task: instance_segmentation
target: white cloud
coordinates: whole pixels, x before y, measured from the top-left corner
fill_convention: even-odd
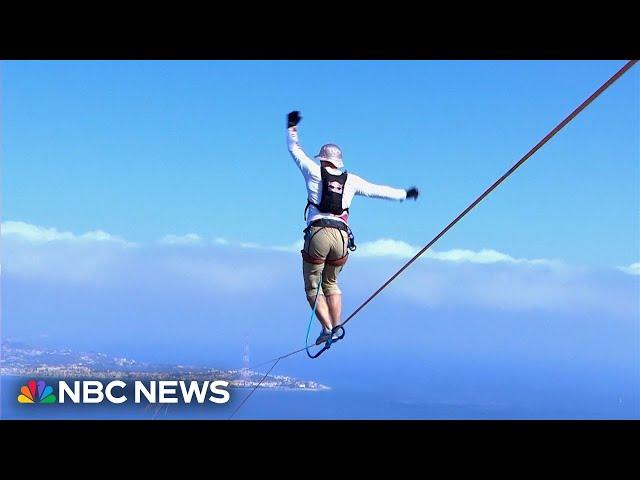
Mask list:
[[[243,248],[256,249],[261,249],[266,248],[255,242],[242,242],[238,245]]]
[[[431,251],[426,254],[428,257],[443,261],[462,262],[467,262],[483,264],[498,263],[504,262],[508,263],[529,262],[527,259],[515,259],[514,257],[492,249],[484,249],[477,251],[466,249],[453,249],[443,252]]]
[[[248,249],[267,250],[285,252],[293,252],[298,253],[302,249],[305,241],[301,239],[289,245],[276,245],[274,246],[264,245],[254,242],[242,242],[236,245],[242,248]],[[229,242],[225,240],[224,245],[234,245]]]
[[[464,262],[480,264],[504,263],[555,266],[561,266],[562,262],[557,260],[516,258],[504,253],[491,249],[482,249],[478,251],[466,249],[455,249],[444,251],[438,251],[431,249],[424,254],[422,258],[429,258],[437,261],[460,263]],[[378,257],[385,258],[410,259],[421,249],[403,241],[383,238],[373,241],[360,243],[354,256],[366,258]],[[244,248],[290,252],[299,252],[303,247],[304,241],[301,239],[289,245],[267,246],[253,242],[242,242],[237,245]],[[216,243],[227,245],[232,245],[229,241],[222,239],[224,241]]]
[[[2,223],[2,237],[16,239],[34,244],[44,244],[52,242],[60,242],[89,244],[93,242],[125,246],[134,246],[139,245],[101,230],[96,230],[79,234],[17,221],[7,221]],[[551,259],[537,259],[519,258],[491,249],[472,250],[468,249],[454,249],[443,251],[431,249],[421,258],[458,264],[464,263],[485,265],[494,264],[504,264],[530,266],[543,266],[552,267],[559,270],[569,268],[562,261]],[[254,242],[233,242],[223,237],[216,237],[207,241],[194,232],[183,235],[167,234],[156,242],[161,245],[179,245],[183,246],[214,245],[297,253],[303,246],[302,238],[289,245],[266,245]],[[408,259],[414,256],[421,248],[400,240],[383,238],[373,241],[360,243],[353,258],[385,258]],[[617,267],[618,270],[631,275],[640,275],[640,261],[624,267]]]
[[[640,276],[640,262],[636,262],[628,266],[617,267],[617,269],[621,271],[630,275],[633,275]]]
[[[132,246],[136,244],[128,242],[121,237],[113,235],[101,230],[90,231],[79,235],[66,231],[60,231],[55,228],[49,228],[18,221],[7,221],[1,223],[1,232],[3,237],[12,237],[32,243],[65,242],[107,242],[116,243],[125,246]]]
[[[479,307],[490,310],[520,312],[531,311],[555,311],[573,315],[585,312],[626,315],[639,309],[634,284],[623,276],[612,277],[607,275],[601,276],[597,270],[571,269],[510,268],[509,263],[496,263],[492,265],[469,264],[464,267],[460,264],[443,262],[431,266],[419,265],[406,271],[404,280],[398,282],[387,294],[408,300],[427,307],[455,306],[472,308]]]
[[[358,245],[357,254],[364,257],[381,257],[410,258],[416,254],[418,249],[405,242],[391,239],[380,239],[375,241],[362,243]]]
[[[202,244],[202,238],[198,235],[194,233],[191,233],[183,235],[178,235],[170,234],[166,235],[159,240],[159,243],[163,245],[198,245]]]
[[[299,253],[300,251],[304,246],[304,241],[303,239],[299,239],[299,240],[290,245],[269,247],[271,248],[270,249],[278,251]]]
[[[9,221],[2,223],[2,236],[13,236],[34,243],[42,243],[56,241],[111,242],[123,245],[130,246],[135,244],[101,230],[91,231],[79,235],[66,231],[60,231],[55,228],[48,228],[22,222]],[[563,264],[557,260],[516,258],[504,253],[491,249],[482,249],[477,251],[466,249],[455,249],[444,251],[438,251],[432,249],[424,254],[423,258],[428,258],[445,262],[485,264],[501,263],[558,266]],[[359,243],[356,255],[363,258],[380,257],[408,259],[414,256],[420,248],[400,240],[383,238],[374,241]],[[252,242],[233,243],[223,237],[216,237],[210,243],[225,246],[238,246],[242,248],[280,251],[298,253],[303,246],[302,238],[290,245],[280,245],[270,246]],[[167,234],[157,242],[162,245],[179,245],[188,246],[203,245],[205,242],[201,236],[195,233],[190,233],[183,235]],[[619,270],[635,275],[640,275],[640,262],[627,267],[620,267]]]
[[[455,249],[444,251],[439,251],[431,249],[424,254],[423,257],[441,261],[461,263],[459,262],[466,262],[480,264],[507,263],[516,264],[545,265],[552,266],[562,264],[558,260],[538,259],[515,258],[509,255],[492,249],[482,249],[478,251],[466,249]],[[406,259],[413,257],[420,249],[405,242],[397,240],[383,238],[370,242],[365,242],[358,246],[357,255],[365,257],[388,257]]]
[[[163,248],[157,241],[131,249],[121,247],[130,243],[100,230],[79,235],[20,222],[2,223],[3,247],[3,275],[15,278],[41,280],[61,285],[66,281],[79,285],[108,286],[119,285],[125,278],[141,287],[161,292],[166,278],[175,279],[182,288],[195,291],[248,293],[256,288],[256,279],[279,277],[261,288],[268,289],[283,284],[285,292],[299,287],[299,256],[294,255],[302,248],[302,239],[290,245],[276,246],[234,242],[221,238],[202,239],[198,234],[168,235],[160,240],[161,244],[203,245],[190,251],[180,248]],[[514,311],[541,309],[570,312],[588,311],[621,314],[637,310],[637,294],[633,289],[640,270],[640,262],[620,269],[635,276],[621,274],[600,276],[596,270],[566,266],[562,268],[537,268],[541,266],[555,265],[552,260],[518,258],[490,249],[479,250],[454,249],[446,251],[433,251],[423,255],[429,262],[418,262],[386,293],[423,306],[455,305]],[[405,242],[391,239],[381,239],[371,242],[362,242],[345,274],[344,281],[354,295],[367,295],[392,273],[403,260],[413,256],[419,249]],[[384,265],[374,262],[374,258],[396,258]],[[241,253],[244,248],[252,250],[251,255]],[[281,255],[273,255],[274,251],[285,252]],[[358,277],[357,283],[348,279]]]

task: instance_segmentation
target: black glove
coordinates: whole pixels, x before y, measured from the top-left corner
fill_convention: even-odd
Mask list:
[[[302,118],[299,111],[293,111],[287,114],[287,128],[289,128],[297,125],[302,119]]]
[[[418,189],[415,187],[411,187],[411,188],[406,190],[406,198],[408,199],[412,198],[415,200],[417,200],[419,193]]]

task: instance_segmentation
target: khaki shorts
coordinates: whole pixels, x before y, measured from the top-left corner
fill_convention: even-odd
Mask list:
[[[337,228],[327,227],[311,227],[309,233],[305,233],[304,251],[312,257],[332,261],[345,257],[348,253],[348,236],[346,232]],[[328,296],[342,293],[337,284],[338,276],[344,265],[337,266],[326,263],[314,264],[303,260],[303,273],[306,295],[314,298],[320,281],[322,286],[320,293]]]

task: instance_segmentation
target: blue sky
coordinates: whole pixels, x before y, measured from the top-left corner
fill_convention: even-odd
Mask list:
[[[238,367],[246,333],[250,333],[252,358],[259,361],[302,345],[309,312],[303,294],[299,253],[305,185],[286,149],[284,120],[289,109],[302,110],[301,141],[309,154],[328,141],[342,145],[347,168],[369,180],[401,187],[420,186],[422,194],[418,202],[397,203],[356,198],[350,216],[359,246],[341,277],[347,314],[548,131],[622,65],[623,61],[409,62],[2,62],[2,336],[29,342],[101,350],[147,360]],[[631,70],[360,314],[349,326],[349,340],[316,363],[297,356],[278,368],[283,372],[373,394],[383,385],[400,397],[425,395],[470,404],[479,401],[520,407],[533,398],[546,398],[532,416],[577,416],[571,405],[593,405],[586,415],[639,417],[640,299],[640,80],[637,67]]]
[[[343,146],[347,168],[375,182],[407,187],[416,183],[423,191],[419,203],[400,204],[356,199],[351,222],[360,241],[390,238],[421,245],[619,67],[623,61],[323,62],[136,62],[3,62],[3,218],[79,232],[100,229],[137,241],[149,241],[165,235],[195,233],[205,238],[224,237],[240,242],[291,243],[300,237],[305,194],[303,182],[286,152],[283,126],[285,113],[294,108],[302,110],[301,140],[311,154],[323,143],[334,142]],[[557,257],[576,263],[602,266],[627,265],[638,261],[640,177],[638,156],[639,76],[637,68],[629,72],[439,244],[438,248],[491,248],[519,257]]]

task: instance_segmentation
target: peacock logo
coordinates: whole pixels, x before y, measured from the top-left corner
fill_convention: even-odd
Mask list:
[[[18,395],[17,399],[19,403],[41,403],[48,404],[55,403],[57,400],[53,392],[53,388],[41,380],[37,381],[32,379],[27,382],[27,385],[23,385],[20,390],[21,393]]]

